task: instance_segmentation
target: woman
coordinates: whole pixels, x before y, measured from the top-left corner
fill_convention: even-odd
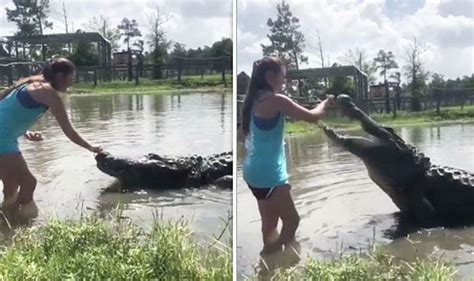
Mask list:
[[[58,93],[66,91],[72,84],[75,76],[75,66],[70,60],[59,58],[53,60],[47,64],[40,75],[31,76],[20,80],[13,86],[5,90],[0,96],[0,175],[4,188],[4,205],[17,209],[28,204],[33,201],[33,195],[37,182],[35,177],[29,170],[24,158],[19,149],[18,138],[23,135],[27,139],[31,141],[42,141],[41,133],[27,131],[48,109],[52,113],[65,135],[73,142],[94,153],[100,153],[103,149],[91,145],[80,136],[70,123],[62,100]]]
[[[264,246],[263,252],[279,249],[283,246],[293,242],[299,222],[299,216],[296,210],[290,192],[291,186],[288,181],[284,143],[284,125],[285,115],[297,120],[303,120],[309,122],[316,122],[322,118],[326,108],[333,98],[324,99],[315,109],[308,110],[293,101],[281,93],[285,82],[286,68],[278,58],[265,58],[255,64],[242,112],[242,130],[245,137],[247,152],[243,167],[243,177],[257,200],[262,222],[262,231]],[[280,218],[282,222],[281,235],[278,234],[277,225]]]

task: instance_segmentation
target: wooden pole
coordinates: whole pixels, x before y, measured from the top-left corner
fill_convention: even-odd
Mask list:
[[[135,85],[136,87],[139,83],[140,71],[140,63],[138,63],[136,64],[135,79]]]
[[[181,59],[179,58],[177,59],[178,73],[177,82],[180,83],[181,83],[181,74],[182,70]]]
[[[436,110],[438,116],[440,113],[440,92],[438,91],[436,91]]]

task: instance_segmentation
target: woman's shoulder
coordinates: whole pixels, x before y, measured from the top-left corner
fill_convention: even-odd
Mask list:
[[[38,92],[45,93],[54,93],[56,92],[54,88],[52,87],[50,83],[46,82],[38,81],[34,81],[36,82],[33,82],[27,86],[28,91],[32,93],[40,93]]]

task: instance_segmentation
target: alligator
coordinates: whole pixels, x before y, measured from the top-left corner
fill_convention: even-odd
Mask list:
[[[208,185],[213,185],[225,189],[232,189],[233,157],[232,152],[226,152],[205,157],[195,155],[186,157],[168,157],[150,153],[139,159],[132,159],[116,157],[109,153],[104,152],[96,155],[97,167],[103,172],[119,180],[123,190],[148,189],[176,189],[190,187],[197,188]]]
[[[407,215],[412,218],[415,224],[424,227],[447,225],[464,225],[474,223],[474,174],[460,169],[432,164],[430,158],[426,156],[415,147],[407,143],[394,132],[393,128],[381,126],[367,115],[352,102],[350,96],[341,93],[336,99],[336,106],[343,114],[351,119],[359,121],[363,129],[370,137],[343,136],[338,134],[332,129],[321,123],[320,125],[328,138],[362,160],[368,171],[369,178],[386,193],[400,210],[402,214]]]

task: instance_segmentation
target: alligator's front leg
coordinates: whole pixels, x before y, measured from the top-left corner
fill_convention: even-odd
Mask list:
[[[408,203],[410,211],[418,222],[425,227],[433,227],[436,223],[436,211],[432,204],[426,197],[423,188],[419,187],[413,187],[406,190],[408,199]]]
[[[232,189],[233,187],[233,176],[229,175],[226,175],[215,180],[212,184],[220,188],[227,189]]]

